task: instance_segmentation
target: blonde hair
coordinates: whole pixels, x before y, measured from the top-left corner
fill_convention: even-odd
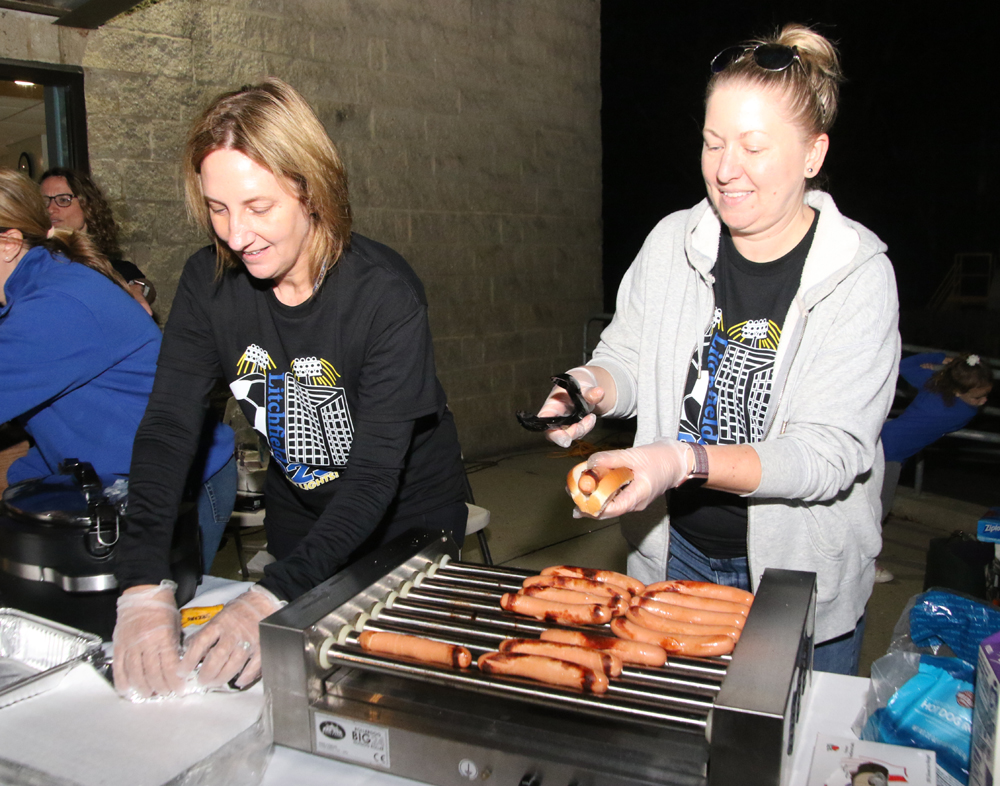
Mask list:
[[[93,241],[84,233],[66,229],[55,230],[49,238],[51,223],[44,201],[36,184],[24,175],[11,169],[0,169],[0,229],[17,229],[23,236],[22,244],[29,248],[44,247],[51,253],[91,268],[100,273],[128,292],[126,283],[99,251]]]
[[[773,36],[743,42],[747,49],[746,55],[736,59],[709,80],[706,91],[706,102],[719,86],[735,82],[742,82],[778,91],[786,97],[792,121],[802,128],[808,139],[830,131],[837,114],[840,83],[844,80],[836,48],[828,39],[806,26],[792,23],[786,25]],[[770,71],[758,66],[750,54],[752,47],[767,44],[776,44],[796,49],[799,61],[780,71]]]
[[[212,152],[222,149],[238,151],[279,179],[288,181],[310,218],[311,231],[306,250],[315,287],[321,283],[326,273],[340,258],[349,245],[352,219],[348,196],[347,175],[338,151],[316,115],[303,97],[288,84],[276,78],[268,78],[263,82],[218,96],[195,123],[188,137],[184,157],[186,203],[188,212],[215,241],[219,274],[227,267],[238,267],[241,263],[238,255],[215,234],[201,185],[200,172],[203,161]]]

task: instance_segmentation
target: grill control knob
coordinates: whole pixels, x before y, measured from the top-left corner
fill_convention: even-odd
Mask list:
[[[520,781],[519,786],[541,786],[541,776],[538,774],[533,772],[529,772],[524,775]]]

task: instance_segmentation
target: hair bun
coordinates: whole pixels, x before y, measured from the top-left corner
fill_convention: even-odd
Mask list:
[[[829,132],[836,118],[839,96],[839,85],[843,80],[838,53],[835,45],[821,34],[801,24],[789,23],[773,35],[745,41],[743,45],[749,50],[762,45],[773,44],[794,49],[797,54],[797,65],[772,71],[756,66],[754,58],[746,57],[737,58],[710,78],[705,96],[710,97],[716,86],[726,82],[743,80],[752,85],[780,90],[787,98],[789,115],[810,137]]]

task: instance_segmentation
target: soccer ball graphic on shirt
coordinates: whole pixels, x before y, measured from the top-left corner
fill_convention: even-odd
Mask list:
[[[255,372],[236,379],[230,384],[230,388],[237,402],[245,402],[244,412],[247,408],[253,413],[253,419],[248,418],[252,427],[263,436],[267,437],[267,420],[265,388],[266,382],[264,374]]]

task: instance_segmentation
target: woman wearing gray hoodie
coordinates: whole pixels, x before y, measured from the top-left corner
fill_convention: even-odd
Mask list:
[[[550,440],[565,446],[592,429],[597,417],[637,417],[635,448],[592,455],[591,467],[631,467],[636,477],[601,513],[603,519],[643,510],[667,496],[667,509],[623,519],[622,530],[630,546],[628,573],[647,583],[670,577],[711,581],[755,590],[765,567],[815,571],[818,582],[815,665],[817,669],[855,674],[881,538],[879,496],[884,465],[878,433],[892,403],[899,352],[898,307],[894,275],[883,244],[872,232],[841,215],[829,195],[813,188],[829,147],[828,131],[835,117],[840,73],[837,53],[829,41],[806,27],[788,24],[777,36],[725,49],[714,59],[707,94],[702,169],[709,197],[693,208],[667,216],[652,231],[620,286],[615,317],[587,365],[570,371],[594,411],[577,424],[547,431]],[[565,392],[554,388],[538,416],[567,414]]]

